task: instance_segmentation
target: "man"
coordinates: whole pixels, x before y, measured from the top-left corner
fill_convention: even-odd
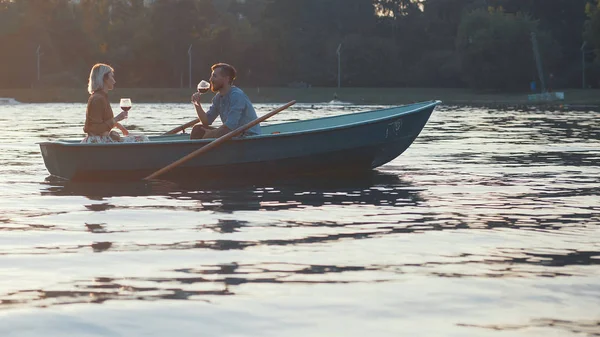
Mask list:
[[[193,94],[191,100],[195,108],[202,125],[195,125],[191,133],[190,139],[212,138],[217,138],[226,134],[256,119],[257,115],[249,99],[242,90],[232,84],[237,74],[235,68],[228,64],[222,63],[218,63],[211,67],[212,73],[210,79],[211,90],[216,93],[212,100],[212,104],[206,113],[200,103],[200,91]],[[261,132],[260,125],[256,125],[246,131],[243,135],[259,135]],[[215,129],[207,128],[213,123],[217,116],[219,116],[223,125]]]

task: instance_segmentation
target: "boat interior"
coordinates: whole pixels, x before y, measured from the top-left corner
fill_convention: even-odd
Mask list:
[[[347,114],[336,116],[332,116],[313,119],[280,123],[262,126],[262,134],[257,136],[251,136],[247,138],[264,137],[271,137],[283,134],[292,134],[347,127],[359,124],[369,123],[404,114],[408,114],[419,111],[430,106],[439,104],[439,101],[428,101],[407,105]],[[149,136],[151,141],[159,142],[166,141],[170,142],[175,141],[185,141],[189,140],[189,133],[180,133],[173,135],[167,135]],[[72,139],[67,140],[62,140],[59,142],[70,144],[77,144],[81,140]],[[210,142],[210,139],[197,141],[203,141]],[[101,145],[99,144],[85,144],[88,145]],[[128,143],[132,145],[137,143]],[[114,144],[119,146],[119,143]]]

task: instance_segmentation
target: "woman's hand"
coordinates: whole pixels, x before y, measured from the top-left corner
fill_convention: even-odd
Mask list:
[[[124,136],[128,136],[129,135],[129,131],[119,123],[115,123],[117,124],[115,126],[122,132]]]
[[[127,111],[123,111],[120,113],[115,117],[114,118],[115,122],[119,122],[127,118],[128,118],[128,113]]]

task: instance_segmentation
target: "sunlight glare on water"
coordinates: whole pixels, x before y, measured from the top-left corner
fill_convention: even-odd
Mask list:
[[[438,106],[421,135],[403,155],[365,177],[335,180],[314,178],[233,187],[209,181],[177,182],[73,183],[49,177],[36,142],[82,137],[85,104],[23,104],[0,106],[0,162],[0,336],[269,336],[363,336],[600,336],[600,124],[597,111],[500,110],[485,108]],[[195,118],[190,104],[136,104],[131,111],[134,131],[154,136]],[[380,108],[375,106],[355,106],[298,104],[268,120],[270,124]],[[257,104],[258,115],[265,114],[279,104]]]

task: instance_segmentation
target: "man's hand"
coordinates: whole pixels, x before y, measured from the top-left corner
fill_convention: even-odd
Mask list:
[[[198,91],[191,96],[191,101],[194,105],[199,106],[200,106],[200,99],[201,95]]]

